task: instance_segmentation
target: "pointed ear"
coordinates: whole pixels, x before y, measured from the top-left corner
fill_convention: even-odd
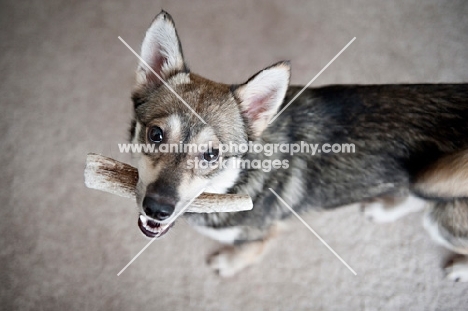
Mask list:
[[[285,61],[273,65],[259,72],[242,85],[234,87],[233,93],[240,103],[241,111],[248,121],[251,132],[255,138],[260,137],[262,133],[268,125],[268,123],[276,113],[283,101],[288,87],[290,75],[290,63]]]
[[[137,71],[137,83],[140,84],[154,83],[156,86],[162,83],[157,76],[158,75],[165,80],[175,73],[181,71],[188,71],[184,61],[182,50],[172,17],[166,11],[161,11],[155,18],[146,33],[141,50],[141,57],[144,61],[139,64]],[[150,66],[154,71],[150,70],[146,64]]]

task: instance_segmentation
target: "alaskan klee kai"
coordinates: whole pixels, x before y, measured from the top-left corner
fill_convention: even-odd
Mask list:
[[[138,154],[140,176],[137,188],[138,220],[140,229],[147,237],[160,237],[171,228],[167,225],[200,190],[215,193],[242,193],[250,195],[255,207],[247,212],[199,214],[186,213],[182,216],[199,231],[230,246],[208,258],[209,265],[222,276],[231,276],[261,258],[267,246],[277,233],[280,222],[292,215],[270,188],[300,214],[312,209],[330,210],[342,206],[361,202],[365,214],[376,221],[391,221],[408,213],[425,208],[424,226],[435,240],[459,254],[468,254],[468,84],[370,85],[338,85],[307,89],[269,125],[272,119],[303,87],[289,86],[290,66],[289,62],[280,62],[258,72],[242,84],[228,85],[214,82],[190,72],[184,59],[180,42],[171,16],[164,11],[158,14],[147,31],[141,49],[142,62],[138,66],[132,97],[135,111],[131,127],[131,142],[142,144],[210,144],[211,148],[204,152],[180,152],[176,153],[146,152]],[[355,145],[355,153],[319,153],[312,155],[306,152],[295,154],[277,152],[271,155],[233,150],[221,152],[220,144],[246,144],[250,141],[263,144],[306,142]],[[446,268],[448,277],[456,281],[468,281],[468,258],[461,257]],[[238,161],[273,160],[289,164],[269,170],[235,166]],[[195,160],[212,164],[223,162],[224,166],[187,166]],[[182,102],[178,95],[188,104],[195,114]]]

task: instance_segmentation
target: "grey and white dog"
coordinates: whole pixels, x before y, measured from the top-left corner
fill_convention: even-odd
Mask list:
[[[232,213],[184,214],[188,222],[201,232],[231,246],[210,257],[209,264],[223,276],[231,276],[261,258],[269,243],[278,231],[279,223],[292,214],[269,189],[270,187],[298,213],[313,209],[330,209],[363,201],[364,212],[376,221],[389,221],[426,207],[425,225],[435,240],[460,254],[468,254],[468,84],[382,85],[340,85],[306,89],[272,124],[268,125],[277,112],[299,92],[301,87],[289,86],[290,66],[288,62],[280,62],[260,71],[241,85],[228,85],[214,82],[190,72],[184,59],[180,42],[171,16],[164,11],[157,15],[147,32],[142,45],[141,56],[144,61],[139,64],[132,96],[135,112],[131,128],[131,142],[142,144],[210,144],[210,149],[203,152],[180,152],[176,153],[144,152],[138,155],[139,180],[137,190],[140,229],[147,237],[160,237],[170,229],[168,225],[187,203],[201,191],[216,193],[243,193],[251,196],[254,206],[251,211]],[[294,154],[277,152],[272,155],[235,150],[221,151],[220,144],[246,144],[250,141],[264,145],[269,144],[302,142],[347,144],[355,146],[355,153],[316,153],[301,152]],[[454,280],[468,281],[468,260],[462,256],[448,267],[448,277]],[[238,161],[277,160],[288,165],[270,170],[240,167]],[[207,164],[223,163],[225,165],[186,165],[195,161]],[[195,115],[178,97],[189,104]]]

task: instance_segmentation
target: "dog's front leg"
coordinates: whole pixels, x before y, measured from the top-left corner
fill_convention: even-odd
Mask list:
[[[243,269],[260,261],[263,257],[279,232],[279,225],[273,225],[262,233],[261,237],[259,237],[259,231],[256,227],[253,234],[246,228],[238,227],[215,229],[199,229],[197,230],[217,240],[226,244],[230,244],[223,247],[208,257],[207,264],[217,273],[223,277],[232,277]]]

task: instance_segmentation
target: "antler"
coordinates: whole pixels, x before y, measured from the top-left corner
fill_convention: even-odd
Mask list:
[[[130,165],[120,162],[111,158],[96,154],[91,153],[87,155],[86,166],[84,173],[85,181],[85,185],[89,188],[95,189],[110,193],[127,198],[136,199],[135,193],[138,180],[138,170]],[[225,194],[203,193],[197,197],[187,209],[187,212],[200,213],[227,212],[234,212],[251,210],[253,206],[251,199],[248,195],[236,194]]]

